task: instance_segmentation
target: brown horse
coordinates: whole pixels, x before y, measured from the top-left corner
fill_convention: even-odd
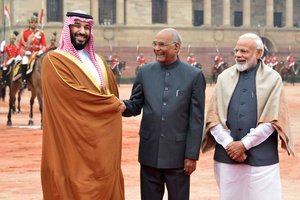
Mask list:
[[[217,81],[217,78],[219,74],[221,74],[227,67],[228,69],[228,64],[229,63],[225,62],[217,68],[215,63],[213,66],[212,71],[212,75],[211,84],[214,83],[214,85]]]
[[[278,65],[273,66],[272,68],[280,74],[281,73],[281,69],[284,68],[285,64],[284,61],[280,61],[276,64]]]
[[[5,73],[5,79],[2,75],[2,72],[1,75],[1,93],[1,97],[4,102],[6,95],[6,88],[8,87],[10,92],[11,73],[12,75],[13,71],[13,68],[16,63],[21,61],[17,61],[14,57],[14,59],[12,59],[10,63],[7,64],[7,69]],[[21,97],[21,96],[23,89],[20,89],[18,92],[18,100],[17,111],[16,109],[15,102],[13,103],[12,110],[13,113],[20,113],[21,111],[20,105]]]
[[[41,128],[42,126],[42,93],[41,80],[41,76],[42,60],[47,53],[48,52],[44,52],[44,53],[35,58],[35,61],[33,65],[33,69],[32,73],[28,75],[27,80],[27,84],[28,90],[32,91],[31,92],[30,105],[30,109],[28,125],[33,125],[33,107],[34,101],[37,96],[39,104],[39,108],[41,115]],[[10,92],[9,109],[8,116],[7,125],[10,126],[12,125],[11,116],[12,109],[15,101],[15,97],[18,90],[19,91],[21,87],[21,78],[17,79],[18,80],[13,81],[13,72],[10,76]],[[16,67],[18,63],[12,67],[14,68]]]
[[[288,82],[292,83],[292,85],[294,85],[296,80],[296,76],[298,73],[299,68],[298,70],[299,66],[300,68],[300,64],[297,60],[294,65],[289,68],[287,68],[283,63],[283,65],[280,69],[280,74],[282,78],[282,81],[287,83]]]

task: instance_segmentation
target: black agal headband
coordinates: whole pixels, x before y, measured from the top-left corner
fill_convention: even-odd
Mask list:
[[[91,15],[87,14],[80,13],[74,12],[67,12],[66,16],[69,17],[74,17],[72,16],[83,18],[89,19],[93,19],[93,17]]]

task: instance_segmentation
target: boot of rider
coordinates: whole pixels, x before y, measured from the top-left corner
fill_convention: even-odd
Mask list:
[[[27,87],[26,78],[27,65],[23,64],[21,65],[22,79],[22,83],[21,88],[23,89]]]
[[[2,70],[2,83],[1,81],[2,88],[5,88],[7,84],[7,78],[6,74],[7,70],[3,69]]]

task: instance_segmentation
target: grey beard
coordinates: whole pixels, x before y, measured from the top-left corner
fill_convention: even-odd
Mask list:
[[[238,64],[237,62],[236,67],[236,69],[241,72],[247,70],[249,68],[248,63],[242,64]]]

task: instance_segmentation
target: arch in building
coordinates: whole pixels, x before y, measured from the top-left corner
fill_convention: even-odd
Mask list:
[[[278,50],[276,46],[274,41],[270,38],[265,36],[261,37],[261,38],[264,44],[267,48],[268,49],[268,53],[276,53]]]

